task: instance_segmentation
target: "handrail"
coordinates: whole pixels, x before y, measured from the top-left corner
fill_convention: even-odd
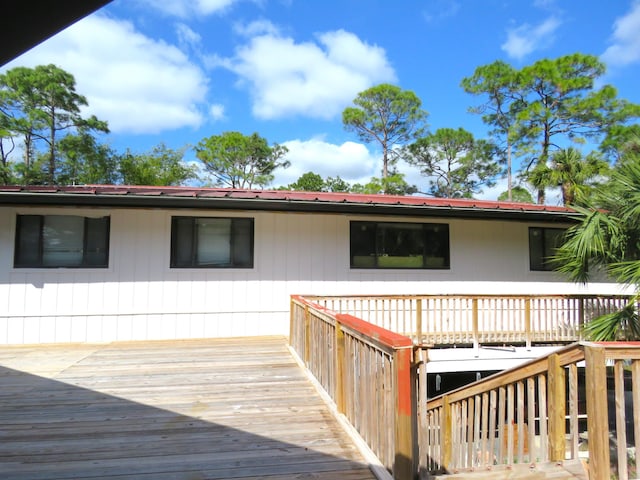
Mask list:
[[[386,468],[399,480],[416,476],[511,467],[520,462],[526,465],[588,459],[589,479],[607,479],[614,475],[623,480],[639,473],[627,457],[627,449],[631,444],[637,453],[640,449],[640,342],[576,343],[539,358],[428,400],[425,363],[428,359],[429,347],[414,344],[410,338],[351,315],[328,309],[326,296],[323,305],[314,303],[315,297],[292,296],[290,343],[322,386],[335,401],[337,408],[358,431]],[[620,296],[605,304],[606,309],[627,298]],[[408,296],[401,299],[415,301],[427,297]]]
[[[417,345],[472,345],[476,347],[482,344],[523,344],[529,347],[533,344],[562,342],[567,343],[582,340],[582,328],[585,323],[597,316],[617,310],[626,305],[630,297],[625,295],[470,295],[449,294],[445,295],[386,295],[304,296],[309,300],[339,313],[348,313],[382,327],[410,337]]]
[[[388,470],[392,472],[395,479],[412,479],[416,468],[414,456],[413,413],[414,385],[412,379],[412,362],[413,344],[409,338],[384,329],[347,314],[339,314],[310,302],[299,296],[291,296],[291,320],[290,343],[320,384],[333,399],[339,412],[344,414]]]
[[[627,478],[631,467],[627,457],[627,440],[634,439],[635,451],[640,451],[640,427],[637,420],[640,415],[640,343],[591,343],[581,342],[512,369],[501,372],[428,401],[424,420],[419,431],[420,463],[430,473],[469,471],[519,463],[558,462],[580,458],[579,443],[587,439],[590,478],[607,479],[615,472],[620,479]],[[631,373],[632,399],[625,399],[625,371]],[[610,431],[616,431],[614,463],[610,465]],[[584,383],[580,380],[577,366],[585,362]],[[608,383],[607,362],[614,364]]]

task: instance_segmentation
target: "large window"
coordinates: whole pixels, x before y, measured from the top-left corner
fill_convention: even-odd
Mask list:
[[[565,229],[556,228],[529,227],[529,246],[530,268],[533,271],[553,271],[553,265],[550,258],[555,254],[556,249],[560,247],[564,240]]]
[[[109,216],[94,218],[66,215],[18,215],[16,225],[14,268],[108,268],[109,240],[109,231],[110,221]]]
[[[368,222],[354,221],[350,223],[350,264],[352,268],[375,268],[380,269],[389,268],[412,269],[446,269],[450,268],[449,245],[449,229],[447,224],[401,223]]]
[[[180,217],[172,217],[171,268],[253,268],[253,243],[254,221],[250,218],[181,217]]]

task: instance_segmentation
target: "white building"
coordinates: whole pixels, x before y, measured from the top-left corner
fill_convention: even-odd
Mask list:
[[[290,294],[480,294],[621,293],[620,285],[605,282],[579,286],[550,271],[543,258],[552,251],[556,235],[579,218],[574,211],[561,207],[484,201],[328,193],[119,186],[39,187],[0,187],[0,344],[139,340],[288,334]]]

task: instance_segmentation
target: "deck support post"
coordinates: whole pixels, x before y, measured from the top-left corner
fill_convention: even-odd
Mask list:
[[[610,453],[608,419],[606,361],[604,348],[593,346],[585,346],[586,401],[589,456],[589,478],[598,479],[610,478]]]
[[[560,360],[558,354],[552,354],[548,360],[548,410],[549,460],[553,462],[562,462],[565,458],[565,452],[566,448],[565,443],[566,427],[565,423],[566,409],[566,388],[564,367],[560,364]]]
[[[415,476],[414,441],[414,424],[413,420],[414,390],[412,379],[412,365],[413,347],[402,347],[394,350],[393,357],[393,365],[396,387],[395,410],[394,455],[393,474],[394,480],[413,480]]]

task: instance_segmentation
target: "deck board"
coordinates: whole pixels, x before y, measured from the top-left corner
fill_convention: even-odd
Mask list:
[[[284,338],[268,338],[116,343],[99,345],[65,345],[13,347],[0,347],[0,478],[7,480],[119,479],[165,480],[244,479],[271,478],[275,479],[370,480],[375,478],[352,440],[339,425],[322,399],[287,350]]]

